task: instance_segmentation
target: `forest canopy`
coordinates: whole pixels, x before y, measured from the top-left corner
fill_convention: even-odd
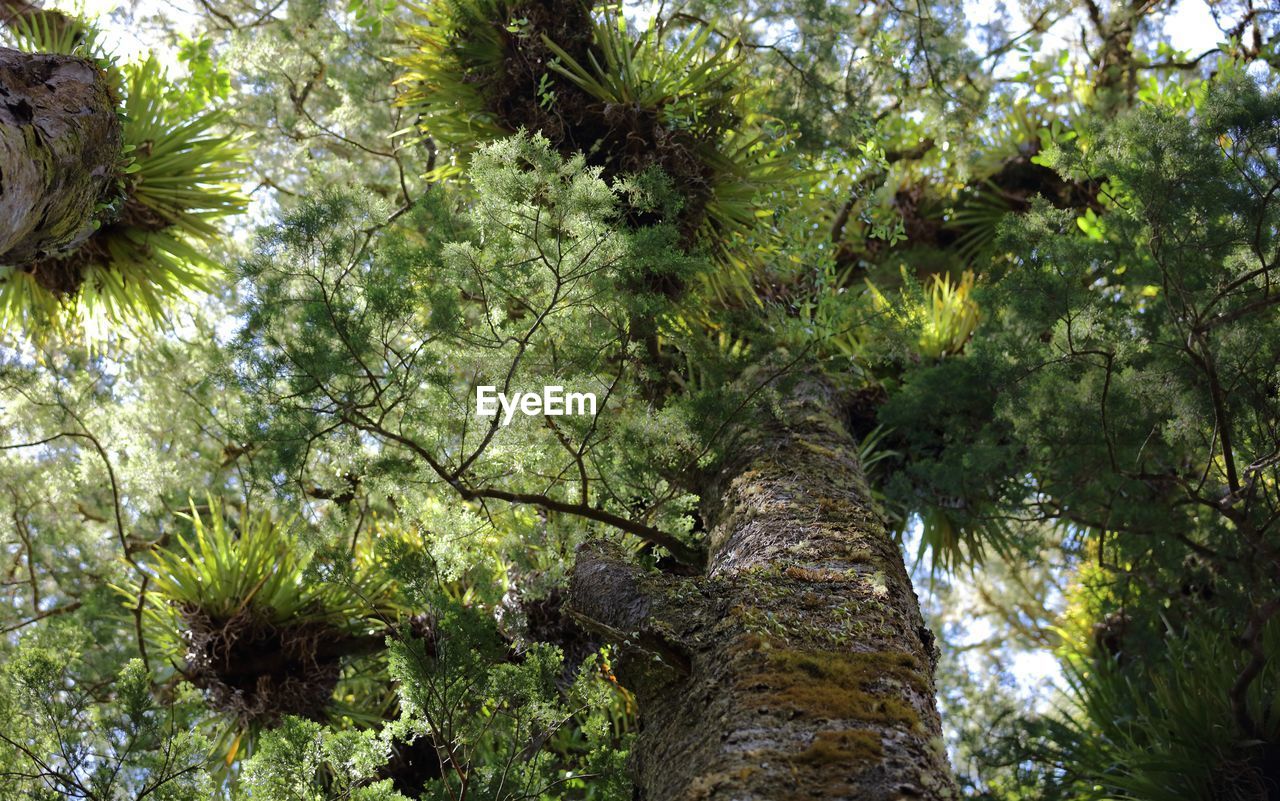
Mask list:
[[[763,801],[790,799],[1057,801],[1277,801],[1280,787],[1280,10],[1254,0],[1080,0],[594,4],[581,0],[213,0],[106,6],[0,1],[0,800]]]

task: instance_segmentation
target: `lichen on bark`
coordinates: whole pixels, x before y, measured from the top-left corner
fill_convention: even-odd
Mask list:
[[[738,446],[703,494],[710,533],[706,574],[691,580],[647,572],[606,546],[594,544],[580,552],[571,587],[572,609],[633,652],[620,675],[636,689],[641,711],[641,732],[632,757],[640,797],[649,801],[759,801],[785,799],[946,799],[957,795],[942,742],[933,684],[934,648],[899,550],[872,501],[852,437],[834,412],[840,401],[830,384],[818,378],[804,378],[790,387],[772,421],[740,436]]]

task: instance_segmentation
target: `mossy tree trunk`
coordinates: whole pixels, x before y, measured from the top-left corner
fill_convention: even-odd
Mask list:
[[[581,550],[571,585],[571,609],[581,620],[629,647],[622,678],[637,691],[642,724],[632,766],[644,801],[787,801],[791,799],[942,799],[956,796],[942,741],[933,685],[935,649],[900,554],[871,498],[852,437],[836,415],[836,394],[820,379],[804,379],[789,393],[779,421],[744,437],[738,452],[705,496],[712,525],[706,574],[692,580],[645,571],[600,542]]]
[[[0,47],[0,265],[26,267],[42,259],[73,250],[93,233],[95,215],[100,203],[110,200],[122,146],[121,126],[104,72],[91,62],[74,56],[31,54]]]

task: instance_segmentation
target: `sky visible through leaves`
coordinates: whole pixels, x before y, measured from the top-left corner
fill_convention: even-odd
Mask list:
[[[182,65],[168,31],[180,32],[198,19],[194,4],[188,0],[135,0],[127,5],[108,0],[84,0],[83,7],[88,16],[98,18],[105,37],[119,58],[126,61],[153,52],[174,76],[181,75]],[[1050,649],[1024,649],[1008,646],[998,655],[1005,672],[1017,682],[1017,693],[1036,704],[1046,704],[1050,696],[1044,691],[1061,679],[1059,661]],[[920,528],[918,521],[911,528],[903,546],[925,609],[935,615],[943,613],[942,604],[958,609],[970,602],[975,588],[962,573],[948,577],[946,592],[941,592],[927,555],[918,561],[911,556],[918,551]],[[1177,5],[1162,28],[1170,44],[1195,55],[1215,47],[1221,37],[1204,1],[1188,0]],[[1002,10],[1008,14],[1008,27],[1012,32],[1023,28],[1027,21],[1016,6],[1007,6],[999,0],[972,0],[966,3],[968,18],[974,22],[968,37],[970,45],[981,51],[982,28]],[[954,642],[960,646],[985,642],[998,631],[993,621],[979,617],[966,620],[958,614],[956,624],[965,628],[954,633]],[[1068,17],[1058,20],[1046,35],[1045,49],[1072,48],[1079,47],[1067,37],[1078,28],[1078,21]],[[239,237],[248,237],[254,225],[267,219],[272,210],[261,207],[265,194],[251,195],[249,214],[242,218],[235,233]],[[628,16],[642,27],[655,11],[653,3],[628,4],[625,9]],[[975,651],[959,651],[955,657],[968,670],[982,670],[982,657]],[[219,327],[221,339],[227,340],[240,324],[238,317],[228,317]],[[1019,67],[1016,60],[1006,61],[1001,67],[1011,72]],[[1053,609],[1061,599],[1048,599],[1046,606]],[[244,190],[253,190],[253,182],[247,183]],[[64,3],[51,3],[54,8],[68,5]]]
[[[117,55],[127,60],[152,50],[171,72],[179,75],[182,66],[161,25],[137,23],[163,17],[172,30],[180,31],[196,19],[195,5],[187,0],[137,0],[125,6],[112,0],[84,0],[85,12],[100,19],[106,40],[114,44]],[[1172,46],[1196,54],[1215,47],[1221,37],[1205,3],[1198,0],[1182,1],[1168,17],[1163,29]],[[1061,677],[1058,660],[1049,649],[1024,650],[1011,648],[1001,656],[1007,672],[1017,680],[1019,693],[1039,702],[1047,701],[1043,690]],[[1027,24],[1018,7],[1010,7],[997,0],[974,0],[966,3],[968,17],[975,22],[969,34],[969,44],[980,50],[983,27],[1001,8],[1009,15],[1009,30],[1019,30]],[[908,561],[926,608],[941,603],[927,557]],[[1063,17],[1046,34],[1046,49],[1069,48],[1077,46],[1066,37],[1079,28],[1075,20]],[[958,645],[986,641],[997,631],[992,621],[979,618],[968,621],[967,629],[955,639]],[[961,574],[950,577],[946,603],[962,607],[974,588]],[[627,4],[626,15],[641,26],[652,16],[655,7],[652,3]],[[916,553],[919,543],[920,526],[914,524],[903,547],[908,555]],[[963,652],[958,656],[970,670],[980,668],[975,652]],[[263,220],[268,211],[253,203],[245,220]],[[226,337],[239,326],[239,319],[229,317],[220,328]],[[239,231],[246,237],[253,224],[246,222]],[[1002,67],[1012,72],[1018,65],[1012,59]]]

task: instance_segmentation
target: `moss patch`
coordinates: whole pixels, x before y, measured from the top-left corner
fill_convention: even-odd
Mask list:
[[[870,731],[851,730],[853,731],[818,731],[812,744],[804,751],[792,759],[793,762],[816,765],[849,764],[855,765],[878,762],[884,755],[879,735]]]
[[[751,683],[761,688],[759,702],[766,706],[786,708],[806,719],[853,720],[872,723],[920,725],[919,715],[912,706],[891,692],[877,691],[875,685],[887,683],[908,687],[920,693],[927,693],[928,689],[916,657],[904,652],[804,652],[783,650],[768,654],[765,670],[752,678]]]

